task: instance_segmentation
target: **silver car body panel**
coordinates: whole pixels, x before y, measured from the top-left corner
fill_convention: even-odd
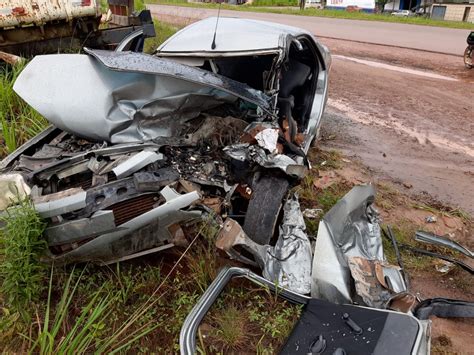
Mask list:
[[[228,56],[245,53],[277,53],[282,49],[285,37],[290,36],[296,37],[304,34],[312,36],[310,33],[302,29],[277,23],[238,18],[220,17],[216,34],[216,49],[211,49],[217,17],[210,17],[190,25],[179,31],[158,47],[157,51],[160,55],[171,55],[174,53],[189,53],[195,57],[201,54],[218,56],[219,55]]]
[[[132,236],[133,239],[133,233],[149,225],[153,225],[154,229],[154,236],[150,241],[134,239],[136,243],[156,243],[160,241],[164,242],[173,239],[166,227],[179,222],[183,222],[198,218],[202,215],[200,211],[181,211],[198,200],[200,196],[198,192],[194,191],[184,194],[179,194],[173,191],[170,187],[166,186],[161,193],[166,199],[165,203],[119,226],[115,231],[103,234],[69,252],[57,256],[51,255],[51,260],[60,263],[83,262],[87,261],[96,262],[107,261],[118,257],[127,255],[120,255],[120,251],[129,251],[115,245],[120,245],[120,239]],[[142,248],[142,250],[150,249],[150,245],[148,248]]]
[[[54,125],[66,131],[93,141],[117,143],[144,142],[161,137],[170,137],[176,134],[173,129],[183,121],[196,117],[201,112],[224,103],[233,103],[239,98],[259,107],[264,112],[271,115],[268,99],[264,94],[245,85],[210,72],[140,53],[97,51],[89,50],[90,55],[68,54],[37,56],[24,69],[15,83],[14,89],[21,97]]]
[[[163,160],[164,157],[163,154],[145,150],[136,154],[130,158],[120,164],[114,168],[112,170],[118,179],[130,176],[130,175],[148,165],[159,160]]]
[[[305,231],[306,227],[300,208],[297,196],[292,195],[283,206],[283,219],[279,229],[279,237],[274,246],[258,244],[248,237],[238,223],[230,218],[226,219],[215,244],[218,248],[227,252],[230,257],[250,264],[254,263],[239,254],[235,247],[241,247],[251,253],[262,269],[264,278],[286,289],[303,294],[308,294],[311,290],[311,269],[312,257],[311,244]]]
[[[34,206],[40,217],[47,218],[56,216],[81,209],[86,207],[86,201],[87,193],[81,188],[73,188],[65,191],[37,197],[33,198]]]
[[[319,70],[317,75],[317,83],[312,104],[310,118],[304,131],[307,137],[302,146],[304,152],[308,152],[314,137],[318,135],[322,117],[327,100],[327,95],[329,79],[328,74],[331,64],[331,58],[328,48],[318,42],[311,33],[303,29],[271,22],[237,18],[219,17],[215,42],[217,47],[212,50],[212,45],[217,18],[212,17],[197,22],[186,27],[179,31],[158,47],[155,55],[191,65],[202,65],[203,59],[227,57],[256,56],[274,54],[278,57],[278,62],[282,63],[288,55],[290,44],[304,39],[311,43],[318,61]]]
[[[90,218],[84,218],[66,222],[48,227],[44,232],[44,236],[45,236],[49,246],[63,245],[63,244],[76,242],[86,238],[93,237],[105,233],[110,232],[116,229],[115,221],[113,211],[109,210],[96,211]]]
[[[311,296],[339,303],[348,303],[353,302],[356,295],[352,292],[352,285],[354,278],[359,297],[372,306],[380,306],[390,295],[390,290],[382,287],[375,277],[366,272],[370,272],[369,267],[377,267],[382,270],[382,282],[387,276],[392,292],[399,292],[406,291],[406,287],[399,269],[389,267],[385,263],[378,214],[373,205],[375,198],[375,188],[371,185],[354,186],[320,221],[314,254],[312,276]],[[370,285],[364,277],[370,276],[374,283]],[[366,290],[362,295],[361,290]]]

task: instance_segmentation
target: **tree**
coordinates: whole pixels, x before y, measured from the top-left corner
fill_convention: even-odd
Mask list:
[[[391,1],[389,0],[376,0],[376,4],[377,12],[383,12],[384,9],[386,4]],[[394,2],[396,1],[394,0],[390,0]]]

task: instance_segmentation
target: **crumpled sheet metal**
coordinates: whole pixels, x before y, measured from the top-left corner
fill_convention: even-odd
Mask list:
[[[268,169],[275,168],[279,169],[291,176],[295,176],[301,178],[305,176],[307,169],[305,166],[300,164],[287,155],[281,154],[271,154],[266,152],[265,149],[260,146],[246,143],[241,143],[228,146],[223,149],[229,157],[241,161],[247,161],[256,163],[261,166]]]
[[[311,244],[305,231],[306,227],[300,207],[297,196],[293,195],[284,205],[284,213],[282,222],[279,229],[279,237],[274,247],[267,246],[264,262],[263,276],[270,281],[276,281],[281,286],[302,294],[308,294],[311,289],[311,267],[312,257]]]
[[[277,151],[277,145],[279,134],[279,130],[276,128],[266,128],[260,132],[255,135],[255,139],[256,139],[259,146],[267,150],[271,153],[276,153]]]
[[[375,189],[370,185],[362,185],[355,187],[338,202],[320,221],[314,255],[312,275],[312,297],[321,298],[339,303],[353,302],[356,296],[362,297],[371,306],[380,307],[388,298],[383,296],[379,287],[374,285],[379,284],[395,292],[405,291],[406,287],[399,269],[394,269],[385,264],[378,214],[373,205],[375,197]],[[377,274],[375,269],[369,273],[364,273],[364,270],[375,268],[376,264],[380,264],[378,272],[380,280],[385,281],[388,277],[388,285],[377,280]],[[351,284],[355,278],[357,294],[353,294]],[[374,289],[362,296],[360,291],[364,289]],[[360,267],[356,260],[362,260],[365,267]],[[371,288],[367,285],[371,283]]]
[[[36,56],[24,69],[15,83],[14,91],[56,127],[92,141],[118,143],[125,143],[146,141],[162,137],[174,137],[178,132],[182,122],[198,116],[200,112],[216,107],[224,103],[233,103],[240,97],[268,111],[267,96],[245,85],[215,74],[162,59],[138,53],[101,52],[89,51],[92,55],[66,54]]]
[[[53,261],[60,264],[64,263],[85,262],[102,262],[106,261],[130,254],[132,250],[141,251],[156,247],[157,243],[173,239],[167,227],[176,223],[189,221],[201,217],[201,211],[188,211],[182,210],[200,199],[199,193],[195,191],[184,194],[179,194],[171,188],[167,186],[160,191],[167,202],[130,220],[111,232],[103,234],[88,242],[79,246],[71,251],[60,255],[50,255],[49,261]],[[146,228],[150,230],[141,236],[140,231]]]
[[[231,257],[247,263],[249,261],[241,257],[239,253],[233,249],[236,246],[241,246],[247,250],[252,254],[263,271],[263,276],[268,280],[276,283],[280,286],[298,293],[307,294],[311,291],[311,268],[312,254],[310,242],[305,231],[306,227],[303,218],[297,196],[293,196],[284,204],[284,215],[279,231],[279,237],[275,246],[265,245],[260,245],[252,241],[245,233],[237,222],[229,218],[224,223],[216,242],[217,247],[227,252]]]

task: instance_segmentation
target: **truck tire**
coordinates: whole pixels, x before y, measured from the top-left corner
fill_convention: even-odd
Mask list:
[[[288,191],[289,186],[289,182],[285,177],[271,176],[263,176],[257,182],[253,184],[253,189],[252,196],[249,203],[244,222],[243,229],[250,238],[257,243],[263,245],[269,244],[275,232],[275,228],[277,223],[282,205],[282,202]]]

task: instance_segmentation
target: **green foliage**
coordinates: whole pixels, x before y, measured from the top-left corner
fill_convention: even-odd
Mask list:
[[[405,244],[413,247],[427,250],[444,255],[460,258],[454,251],[449,248],[417,242],[414,238],[417,230],[423,229],[423,225],[416,225],[411,220],[403,219],[398,220],[396,225],[391,226],[394,236],[399,244]],[[410,274],[419,271],[428,271],[434,269],[434,262],[438,259],[412,252],[406,249],[401,248],[401,254],[404,261],[404,264]],[[393,264],[397,263],[395,253],[391,242],[387,238],[383,238],[383,248],[388,261]],[[460,278],[454,277],[455,281]],[[449,277],[454,278],[451,273]],[[382,228],[386,229],[385,224]]]
[[[333,150],[323,150],[314,148],[309,151],[309,157],[313,165],[320,170],[334,170],[338,169],[342,167],[342,155],[339,151]]]
[[[106,0],[100,0],[99,3],[100,9],[102,13],[106,13],[109,7],[108,5],[108,1]]]
[[[44,223],[37,214],[30,200],[26,199],[21,201],[18,205],[8,208],[4,215],[0,217],[0,224],[4,224],[0,230],[0,272],[2,287],[2,294],[5,299],[6,304],[11,308],[12,313],[19,312],[26,319],[30,318],[31,303],[36,302],[43,288],[45,266],[40,263],[40,258],[46,247],[46,243],[41,237],[43,231],[45,227]]]
[[[215,328],[215,338],[221,342],[223,348],[235,350],[240,349],[245,349],[248,344],[249,336],[246,327],[248,321],[246,313],[241,311],[235,304],[232,304],[222,309],[214,316]]]
[[[134,0],[134,10],[137,12],[139,12],[145,9],[146,7],[144,1],[145,0]]]
[[[252,6],[267,6],[271,7],[278,6],[299,6],[299,4],[298,0],[254,0],[251,5]]]
[[[240,353],[244,352],[269,353],[275,353],[281,346],[289,335],[301,313],[301,306],[288,303],[264,286],[258,287],[245,281],[237,280],[226,288],[223,293],[216,301],[209,312],[201,323],[200,334],[206,333],[205,337],[200,337],[200,353]]]
[[[179,28],[171,25],[166,24],[161,22],[154,18],[154,25],[156,36],[152,38],[145,39],[144,52],[150,54],[154,52],[158,47],[160,45],[167,39],[171,36],[178,31]]]
[[[22,100],[13,90],[13,85],[16,79],[26,64],[23,62],[12,67],[7,65],[0,67],[0,143],[3,141],[4,144],[0,144],[0,157],[10,153],[29,139],[41,132],[47,125],[47,121]]]
[[[110,325],[111,315],[117,309],[115,305],[122,303],[120,289],[114,288],[109,279],[99,287],[90,292],[87,303],[81,308],[76,316],[71,317],[72,310],[77,293],[84,274],[84,268],[77,278],[73,270],[66,282],[62,291],[61,297],[55,308],[54,317],[52,309],[53,271],[51,273],[46,309],[43,320],[38,323],[38,330],[36,339],[29,339],[33,345],[29,348],[29,353],[50,354],[86,354],[95,350],[100,353],[107,352],[113,353],[126,348],[156,328],[156,325],[149,322],[144,326],[132,330],[127,336],[112,344],[107,330]]]

